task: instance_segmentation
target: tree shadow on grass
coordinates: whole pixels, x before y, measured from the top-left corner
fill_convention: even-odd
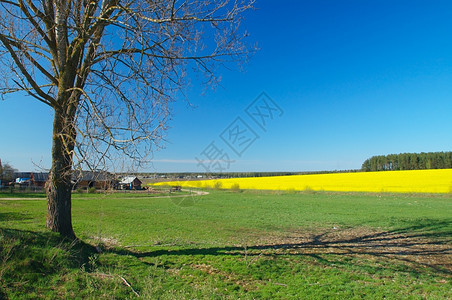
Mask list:
[[[59,281],[63,286],[65,281],[65,276],[73,276],[68,274],[80,274],[79,270],[84,270],[90,273],[96,267],[91,261],[94,256],[97,252],[94,247],[79,240],[72,241],[61,237],[57,234],[52,232],[38,232],[0,227],[0,299],[14,298],[21,294],[25,298],[36,298],[38,294],[40,298],[54,296],[54,289],[60,288]],[[77,286],[80,276],[73,280]]]
[[[422,220],[402,228],[387,231],[366,228],[332,229],[320,231],[316,233],[288,232],[285,236],[269,237],[258,244],[218,247],[196,248],[172,248],[141,252],[122,247],[106,248],[106,252],[131,258],[130,264],[135,265],[137,259],[142,266],[156,266],[149,258],[167,256],[192,256],[196,261],[196,256],[231,256],[247,263],[271,263],[273,258],[298,257],[306,257],[323,266],[344,266],[348,268],[361,267],[369,273],[382,271],[389,272],[405,271],[414,274],[425,274],[425,267],[441,276],[450,277],[452,269],[452,233],[450,220],[439,221],[435,220]],[[8,284],[15,282],[28,282],[18,289],[25,294],[33,292],[34,287],[33,281],[55,275],[59,276],[70,270],[83,268],[90,273],[91,258],[98,253],[95,247],[82,241],[73,242],[62,238],[57,234],[50,232],[37,232],[5,228],[0,228],[0,267],[3,279],[0,275],[0,300],[8,294],[2,291]],[[158,267],[172,268],[171,263],[166,262]],[[111,259],[111,266],[114,270],[116,261]],[[20,218],[11,214],[11,218]],[[4,262],[10,263],[7,267]],[[60,254],[54,258],[55,253]],[[267,258],[270,260],[260,261]]]
[[[138,252],[122,249],[110,250],[122,255],[131,255],[141,259],[149,257],[170,256],[221,255],[248,257],[259,256],[277,257],[282,256],[308,256],[314,258],[322,263],[327,263],[328,260],[335,260],[335,263],[343,263],[343,260],[337,260],[339,257],[371,257],[391,263],[396,262],[407,267],[413,272],[427,267],[437,272],[448,276],[452,275],[452,233],[450,221],[422,220],[413,225],[398,229],[384,231],[366,228],[332,229],[315,234],[303,233],[291,233],[287,236],[267,239],[266,244],[203,248],[163,249],[146,252]]]
[[[14,212],[0,212],[0,222],[3,221],[19,221],[32,219],[32,217],[30,214]]]
[[[9,255],[9,259],[23,262],[24,264],[18,267],[29,268],[28,272],[47,274],[58,271],[61,266],[72,268],[79,268],[89,262],[89,258],[97,252],[95,247],[80,240],[73,241],[62,237],[55,233],[51,232],[38,232],[6,228],[0,228],[0,253],[5,252]],[[62,251],[60,257],[63,261],[53,261],[49,258],[44,257],[52,250],[57,248]],[[20,220],[24,220],[23,216],[9,216],[20,218]],[[46,263],[38,260],[48,260]],[[36,267],[35,271],[32,267]]]

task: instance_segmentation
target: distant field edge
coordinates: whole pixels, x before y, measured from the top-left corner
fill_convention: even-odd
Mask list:
[[[241,189],[252,190],[306,191],[354,192],[403,193],[442,194],[452,193],[452,169],[432,169],[426,170],[385,171],[373,172],[342,173],[320,174],[261,177],[234,178],[226,179],[216,179],[189,181],[172,181],[155,183],[150,185],[160,186],[165,185],[176,186],[181,186],[185,188],[212,188],[237,190]]]

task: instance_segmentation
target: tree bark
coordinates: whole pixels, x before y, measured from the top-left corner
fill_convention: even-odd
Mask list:
[[[76,239],[73,229],[72,224],[71,208],[72,172],[73,152],[75,144],[76,132],[74,126],[74,117],[69,113],[61,109],[55,109],[53,128],[52,163],[49,178],[46,184],[47,202],[47,211],[46,226],[53,231],[71,239]]]

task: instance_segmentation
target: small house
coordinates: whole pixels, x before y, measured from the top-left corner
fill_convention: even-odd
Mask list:
[[[120,189],[125,190],[139,190],[143,189],[141,187],[142,181],[140,180],[135,176],[126,176],[128,177],[124,177],[119,183],[119,185]]]
[[[18,186],[25,188],[27,187],[34,188],[44,188],[47,181],[49,177],[49,173],[39,172],[15,172],[14,175],[14,179],[12,184]]]

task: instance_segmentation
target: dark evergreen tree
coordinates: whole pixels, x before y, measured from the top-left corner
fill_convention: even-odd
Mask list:
[[[427,153],[423,152],[421,153],[405,153],[374,156],[368,159],[363,162],[361,170],[366,172],[371,171],[403,170],[432,169],[443,169],[452,168],[452,152],[429,152]]]

